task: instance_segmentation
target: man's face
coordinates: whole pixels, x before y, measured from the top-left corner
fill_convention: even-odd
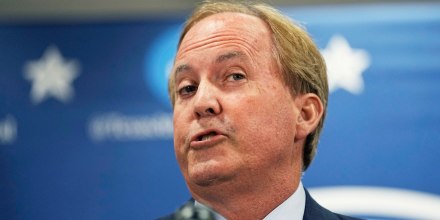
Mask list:
[[[177,54],[173,71],[175,79],[176,100],[174,107],[174,143],[176,156],[183,174],[190,188],[237,181],[245,184],[257,181],[270,181],[274,175],[285,175],[289,179],[301,157],[301,150],[294,146],[296,130],[295,126],[299,113],[294,97],[290,94],[289,89],[281,80],[281,73],[274,56],[270,31],[263,21],[256,17],[237,13],[220,13],[203,19],[192,27],[183,40]]]

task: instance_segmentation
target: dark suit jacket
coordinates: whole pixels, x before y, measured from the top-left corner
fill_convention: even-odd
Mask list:
[[[342,215],[335,213],[332,212],[324,208],[317,203],[310,195],[307,190],[305,190],[306,194],[306,202],[305,209],[303,217],[303,220],[352,220],[356,220],[359,218],[355,218]]]
[[[305,190],[306,196],[306,200],[305,209],[303,217],[303,220],[356,220],[357,218],[350,217],[334,213],[324,208],[317,203],[310,195],[307,190]],[[158,219],[161,220],[175,220],[175,213],[166,216]],[[195,203],[193,199],[190,199],[184,206],[190,206]],[[182,208],[178,209],[181,210]]]

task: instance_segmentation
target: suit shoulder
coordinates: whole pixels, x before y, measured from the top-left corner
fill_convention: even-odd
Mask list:
[[[337,214],[338,219],[341,220],[361,220],[363,219],[347,216],[335,213],[336,216]]]
[[[347,216],[335,213],[334,213],[319,205],[311,196],[306,189],[306,205],[304,214],[303,219],[306,220],[318,220],[322,219],[331,220],[360,220],[362,219]]]

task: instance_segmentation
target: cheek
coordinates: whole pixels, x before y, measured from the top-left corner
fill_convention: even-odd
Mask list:
[[[173,116],[173,125],[174,131],[173,129],[174,142],[175,148],[179,143],[179,138],[180,134],[179,134],[181,131],[181,129],[179,125],[181,124],[179,118],[180,120],[179,114],[176,113],[176,110]]]
[[[175,108],[173,117],[174,137],[174,148],[176,156],[179,161],[184,158],[184,155],[182,155],[184,152],[184,146],[188,131],[188,125],[185,121],[181,109],[176,109]]]
[[[252,154],[264,155],[275,154],[291,150],[293,146],[295,133],[295,111],[292,109],[291,100],[287,97],[280,98],[275,95],[262,95],[241,102],[240,109],[241,114],[236,116],[239,126],[238,136],[243,142],[248,144],[246,151]]]
[[[187,131],[189,126],[188,109],[183,106],[177,106],[174,108],[173,117],[174,139],[176,140],[176,138],[181,138]]]

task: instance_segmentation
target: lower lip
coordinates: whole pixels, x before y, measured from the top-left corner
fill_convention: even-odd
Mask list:
[[[214,146],[219,143],[223,141],[226,137],[223,135],[214,135],[216,136],[212,136],[210,139],[198,141],[191,141],[190,144],[190,148],[195,149],[201,149],[209,147]]]

